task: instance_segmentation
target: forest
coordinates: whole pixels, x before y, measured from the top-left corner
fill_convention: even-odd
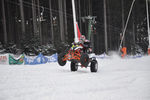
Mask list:
[[[28,55],[36,55],[41,52],[45,55],[50,55],[54,53],[59,53],[65,50],[65,48],[69,47],[74,40],[74,36],[73,17],[72,9],[71,0],[1,0],[0,3],[1,7],[0,8],[0,53],[12,53],[17,54],[24,53]],[[118,51],[120,45],[124,30],[130,10],[131,12],[126,29],[124,38],[121,46],[127,47],[127,53],[133,55],[139,53],[146,54],[149,44],[148,35],[146,7],[146,0],[75,0],[76,16],[79,27],[82,34],[88,38],[88,33],[91,32],[90,38],[92,45],[93,52],[96,54],[108,53],[111,51]],[[91,17],[92,21],[87,18]],[[133,3],[132,9],[130,8]]]

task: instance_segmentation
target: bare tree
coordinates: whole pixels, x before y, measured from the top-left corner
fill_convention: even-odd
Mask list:
[[[124,29],[125,24],[124,13],[124,0],[122,0],[121,4],[122,2],[121,6],[122,4],[121,8],[122,6],[122,34]],[[125,38],[123,41],[123,46],[125,46]]]
[[[21,20],[22,31],[21,38],[22,39],[25,32],[25,26],[24,13],[23,4],[23,0],[19,0],[20,4],[20,8]]]
[[[60,27],[60,31],[61,41],[65,41],[64,38],[64,29],[63,24],[64,26],[63,21],[63,13],[62,0],[58,0],[59,8],[59,19]]]
[[[106,9],[106,0],[103,0],[104,4],[104,27],[105,39],[105,50],[106,54],[108,50],[108,46],[107,35],[107,22]]]
[[[66,0],[64,0],[63,4],[64,2],[64,25],[65,29],[64,27],[65,36],[69,35],[68,34],[67,27],[67,17],[66,4]]]
[[[7,43],[7,36],[6,23],[5,11],[5,7],[4,0],[2,0],[2,13],[3,21],[3,25],[4,37],[4,42]]]
[[[37,0],[38,10],[38,33],[40,34],[38,34],[40,37],[40,43],[44,43],[43,42],[42,39],[43,41],[42,37],[41,26],[40,13],[40,4],[39,0]]]
[[[32,13],[33,25],[33,30],[34,34],[37,33],[37,26],[36,13],[35,0],[32,0]]]
[[[54,43],[54,33],[53,24],[53,20],[52,7],[52,0],[49,0],[49,4],[50,14],[50,18],[51,30],[51,39],[53,45]]]
[[[92,15],[92,0],[88,0],[88,6],[89,10],[88,8],[89,12],[89,15]]]

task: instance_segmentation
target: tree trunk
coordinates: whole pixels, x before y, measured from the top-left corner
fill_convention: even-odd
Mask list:
[[[3,26],[4,38],[4,43],[7,43],[8,39],[7,41],[7,36],[6,23],[5,11],[5,7],[4,0],[2,0],[2,15],[3,19],[2,23],[3,21]]]
[[[90,1],[88,3],[89,7],[88,5],[89,11],[89,15],[93,16],[92,15],[92,1],[91,0],[87,0]]]
[[[107,53],[108,52],[108,48],[107,37],[107,18],[106,13],[107,15],[106,10],[106,0],[103,0],[104,4],[104,28],[105,40],[105,52]]]
[[[53,1],[49,0],[49,5],[50,13],[50,17],[51,29],[51,39],[53,45],[54,43],[54,31],[53,24],[53,20],[52,7],[52,2]]]
[[[135,48],[134,50],[135,44],[135,22],[133,17],[133,24],[132,22],[133,26],[133,34],[132,32],[133,36],[133,40],[132,44],[134,45],[131,45],[133,49],[132,48],[133,52],[132,50],[133,54],[135,54]]]
[[[40,43],[43,44],[43,42],[42,39],[43,41],[42,37],[41,26],[40,13],[40,4],[39,0],[37,0],[38,10],[38,33],[40,34],[38,34],[40,38]]]
[[[66,4],[66,0],[64,0],[64,25],[65,29],[64,27],[65,36],[68,36],[67,25],[67,17]],[[69,40],[67,39],[69,38],[65,37],[66,40]]]
[[[36,34],[37,32],[37,22],[36,13],[35,0],[32,0],[32,13],[33,25],[33,31],[34,33],[32,34]]]
[[[112,0],[107,0],[107,6],[108,18],[107,16],[108,20],[108,35],[109,41],[108,39],[109,43],[109,47],[108,45],[109,50],[112,50],[112,40],[111,27],[111,15],[110,2]]]
[[[124,26],[125,26],[124,13],[124,0],[122,0],[122,36],[123,34]],[[123,45],[124,47],[125,45],[125,38],[124,36]]]
[[[21,25],[22,29],[21,40],[24,36],[25,30],[25,26],[24,13],[23,4],[23,0],[19,0],[20,4],[20,8],[21,20]]]
[[[64,29],[63,24],[64,26],[63,21],[63,13],[62,0],[60,0],[58,1],[59,7],[59,19],[60,27],[60,31],[61,41],[64,41]]]
[[[148,47],[150,50],[150,31],[149,18],[149,7],[148,0],[146,0],[146,6],[147,18],[147,24],[148,36],[149,43]]]

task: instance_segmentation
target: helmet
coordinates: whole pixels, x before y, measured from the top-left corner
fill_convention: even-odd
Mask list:
[[[84,35],[81,35],[80,40],[85,41],[85,39],[86,39]]]

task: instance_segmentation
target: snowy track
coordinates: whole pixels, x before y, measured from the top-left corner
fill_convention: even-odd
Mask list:
[[[63,67],[59,66],[57,63],[53,63],[41,65],[36,65],[32,66],[26,65],[15,65],[11,66],[7,65],[0,65],[0,100],[150,100],[150,57],[144,57],[137,59],[120,59],[117,57],[110,59],[102,59],[98,60],[99,66],[99,71],[96,73],[91,73],[89,68],[87,69],[83,68],[79,68],[78,72],[70,72],[70,63]]]

